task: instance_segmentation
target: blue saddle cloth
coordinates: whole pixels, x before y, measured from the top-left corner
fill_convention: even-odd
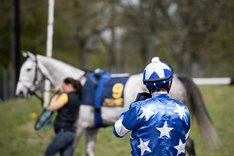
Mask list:
[[[114,74],[107,72],[97,73],[93,72],[88,74],[86,82],[83,87],[82,90],[82,104],[94,106],[95,108],[95,121],[96,127],[102,127],[101,111],[100,107],[110,107],[123,106],[124,98],[124,88],[129,76],[128,74]]]
[[[126,74],[114,74],[107,72],[102,73],[102,74],[97,76],[95,73],[90,73],[87,78],[87,80],[83,87],[82,92],[82,104],[88,105],[92,105],[96,108],[99,108],[103,106],[107,107],[122,106],[123,106],[124,90],[125,85],[130,75]]]

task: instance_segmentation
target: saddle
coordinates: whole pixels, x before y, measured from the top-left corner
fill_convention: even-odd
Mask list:
[[[82,94],[81,98],[82,104],[86,105],[90,105],[94,107],[95,113],[94,112],[95,118],[95,126],[98,127],[105,127],[102,123],[101,112],[101,107],[123,107],[124,101],[124,88],[127,81],[129,77],[129,74],[113,74],[109,72],[105,72],[104,70],[94,70],[97,72],[92,72],[87,75],[87,79],[82,89]]]
[[[108,107],[114,107],[123,106],[124,90],[125,85],[129,77],[129,74],[111,74],[113,73],[98,70],[98,72],[93,72],[88,74],[86,82],[83,87],[82,90],[82,104],[95,106],[95,108]]]

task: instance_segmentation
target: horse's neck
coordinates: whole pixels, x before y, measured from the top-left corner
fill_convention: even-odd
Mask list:
[[[39,55],[37,55],[38,63],[40,69],[44,76],[49,79],[54,86],[56,86],[62,82],[64,78],[68,77],[72,77],[76,79],[80,79],[84,74],[85,72],[81,70],[63,62],[55,59]]]

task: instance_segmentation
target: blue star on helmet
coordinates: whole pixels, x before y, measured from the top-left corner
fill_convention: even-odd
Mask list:
[[[149,64],[146,68],[144,72],[144,79],[150,79],[161,78],[165,77],[170,76],[172,72],[170,67],[164,63],[160,63],[162,62],[158,63],[155,66],[154,62],[153,64]]]
[[[172,70],[168,67],[169,66],[163,63],[160,63],[160,67],[154,67],[154,71],[156,71],[157,75],[161,78],[162,77],[166,77],[167,75],[165,74],[168,74],[168,70],[170,73],[171,71]],[[166,70],[167,72],[165,72]]]
[[[155,79],[159,78],[158,74],[155,72],[153,72],[150,77],[149,79]]]

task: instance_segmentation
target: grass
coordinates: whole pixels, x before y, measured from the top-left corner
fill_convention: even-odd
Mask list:
[[[34,124],[36,120],[36,116],[38,116],[41,110],[39,101],[33,98],[29,100],[18,99],[7,102],[0,105],[0,156],[41,156],[54,135],[52,128],[46,127],[39,131],[34,131]],[[229,156],[233,154],[234,150],[233,146],[234,142],[234,102],[233,98],[234,92],[234,88],[229,86],[200,86],[201,91],[205,100],[207,108],[217,130],[220,140],[220,146],[215,150],[210,150],[201,137],[199,131],[194,120],[192,123],[191,136],[195,141],[197,156]],[[112,156],[125,156],[130,155],[129,135],[121,139],[115,138],[112,132],[112,127],[100,129],[97,138],[97,143],[95,151],[96,156],[101,156],[105,155]],[[83,135],[79,146],[77,147],[75,155],[80,156],[85,156],[85,139]]]
[[[234,139],[233,141],[234,131],[234,121],[233,123],[234,117],[234,98],[232,97],[234,94],[234,88],[229,86],[202,86],[200,88],[203,94],[203,96],[205,100],[207,108],[215,126],[218,133],[218,134],[220,141],[218,149],[214,150],[209,149],[201,138],[195,123],[194,122],[192,126],[192,130],[191,134],[195,141],[196,145],[197,154],[200,156],[201,155],[212,156],[228,156],[233,155],[234,151],[233,144],[234,146]]]

